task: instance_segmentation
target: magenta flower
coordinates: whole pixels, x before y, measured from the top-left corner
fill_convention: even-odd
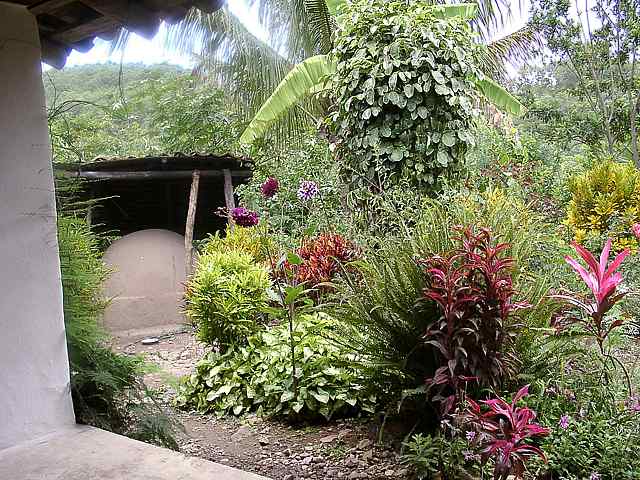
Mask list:
[[[243,207],[237,207],[231,210],[231,214],[232,218],[236,225],[244,227],[251,227],[257,225],[259,222],[259,217],[257,213],[253,211],[247,209]]]
[[[476,432],[474,431],[467,431],[466,434],[466,439],[470,442],[471,442],[475,439],[476,435]]]
[[[272,198],[277,192],[279,188],[279,183],[277,179],[273,177],[269,177],[261,186],[261,192],[264,198]]]
[[[624,259],[629,255],[630,251],[626,249],[618,255],[615,258],[611,264],[607,265],[611,248],[611,239],[608,239],[602,251],[598,262],[590,251],[573,241],[572,246],[587,264],[589,270],[586,269],[570,256],[565,257],[566,262],[579,274],[593,293],[598,305],[602,304],[615,293],[617,287],[622,281],[622,277],[621,273],[616,271]]]
[[[640,223],[637,223],[632,226],[632,231],[635,236],[640,240]]]
[[[598,473],[594,472],[590,474],[589,480],[601,480],[601,475]]]
[[[312,199],[319,193],[319,189],[317,183],[313,181],[307,180],[302,180],[300,184],[297,194],[300,199],[304,201],[308,201]]]
[[[561,429],[565,430],[567,429],[569,425],[570,418],[569,416],[565,414],[566,415],[562,415],[559,421],[559,425]]]

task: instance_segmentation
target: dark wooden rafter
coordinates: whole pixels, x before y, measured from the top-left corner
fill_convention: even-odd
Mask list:
[[[36,16],[40,32],[43,61],[57,68],[64,66],[67,57],[72,50],[86,52],[92,48],[94,38],[98,37],[108,40],[112,40],[123,27],[147,38],[152,38],[157,32],[163,20],[174,23],[182,19],[189,9],[195,7],[209,13],[219,9],[226,0],[47,0],[23,1],[8,2],[24,5]]]
[[[185,171],[178,170],[174,171],[83,171],[77,172],[65,171],[60,174],[69,178],[83,178],[89,180],[119,180],[126,181],[165,180],[190,178],[193,172]],[[207,170],[200,172],[200,177],[211,177],[228,178],[248,178],[252,175],[250,170]],[[231,193],[234,189],[231,185]]]

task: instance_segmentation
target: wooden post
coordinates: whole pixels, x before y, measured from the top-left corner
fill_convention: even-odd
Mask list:
[[[189,201],[188,210],[185,233],[185,267],[187,276],[190,276],[192,272],[193,254],[193,234],[197,204],[199,185],[200,177],[200,173],[198,170],[194,170],[192,174],[192,180]]]
[[[224,189],[225,205],[227,209],[228,215],[228,221],[231,228],[233,228],[233,223],[231,219],[231,212],[235,207],[235,203],[233,189],[233,185],[231,173],[229,169],[223,169],[224,181]]]

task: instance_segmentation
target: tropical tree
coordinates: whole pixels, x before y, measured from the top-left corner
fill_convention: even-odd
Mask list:
[[[263,136],[272,125],[285,115],[296,105],[310,96],[323,92],[330,92],[333,87],[330,79],[336,72],[336,63],[331,55],[321,54],[312,56],[296,65],[284,78],[254,116],[241,137],[240,142],[248,144]],[[475,86],[480,94],[487,100],[499,108],[511,114],[518,115],[523,112],[524,108],[511,94],[487,76],[479,75],[475,82]],[[477,4],[468,3],[466,4],[434,5],[428,9],[436,18],[458,17],[472,21],[477,18],[479,10]],[[338,6],[345,2],[336,0],[331,3],[333,14]]]
[[[332,34],[336,28],[334,12],[342,0],[246,0],[256,10],[264,35],[249,30],[226,6],[212,14],[205,14],[196,9],[191,10],[184,20],[170,28],[168,43],[169,48],[191,53],[197,51],[198,64],[197,71],[206,81],[214,83],[225,91],[236,108],[247,118],[253,117],[288,73],[305,59],[330,52],[333,45]],[[531,46],[536,40],[535,32],[529,24],[509,35],[492,41],[510,17],[510,0],[477,0],[477,14],[471,21],[471,26],[478,34],[478,40],[488,45],[479,67],[492,78],[501,80],[507,62],[514,60],[519,61],[531,54]],[[274,138],[287,138],[312,124],[327,106],[313,96],[306,98],[281,116],[272,131]],[[422,2],[447,3],[451,0],[416,0]]]

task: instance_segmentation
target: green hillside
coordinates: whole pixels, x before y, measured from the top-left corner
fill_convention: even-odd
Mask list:
[[[226,153],[233,150],[239,131],[238,119],[226,109],[222,93],[192,76],[190,71],[177,66],[164,64],[148,66],[140,64],[123,64],[108,63],[73,67],[58,71],[48,71],[43,74],[55,162],[88,162],[97,157],[146,155],[171,152],[203,152]]]

